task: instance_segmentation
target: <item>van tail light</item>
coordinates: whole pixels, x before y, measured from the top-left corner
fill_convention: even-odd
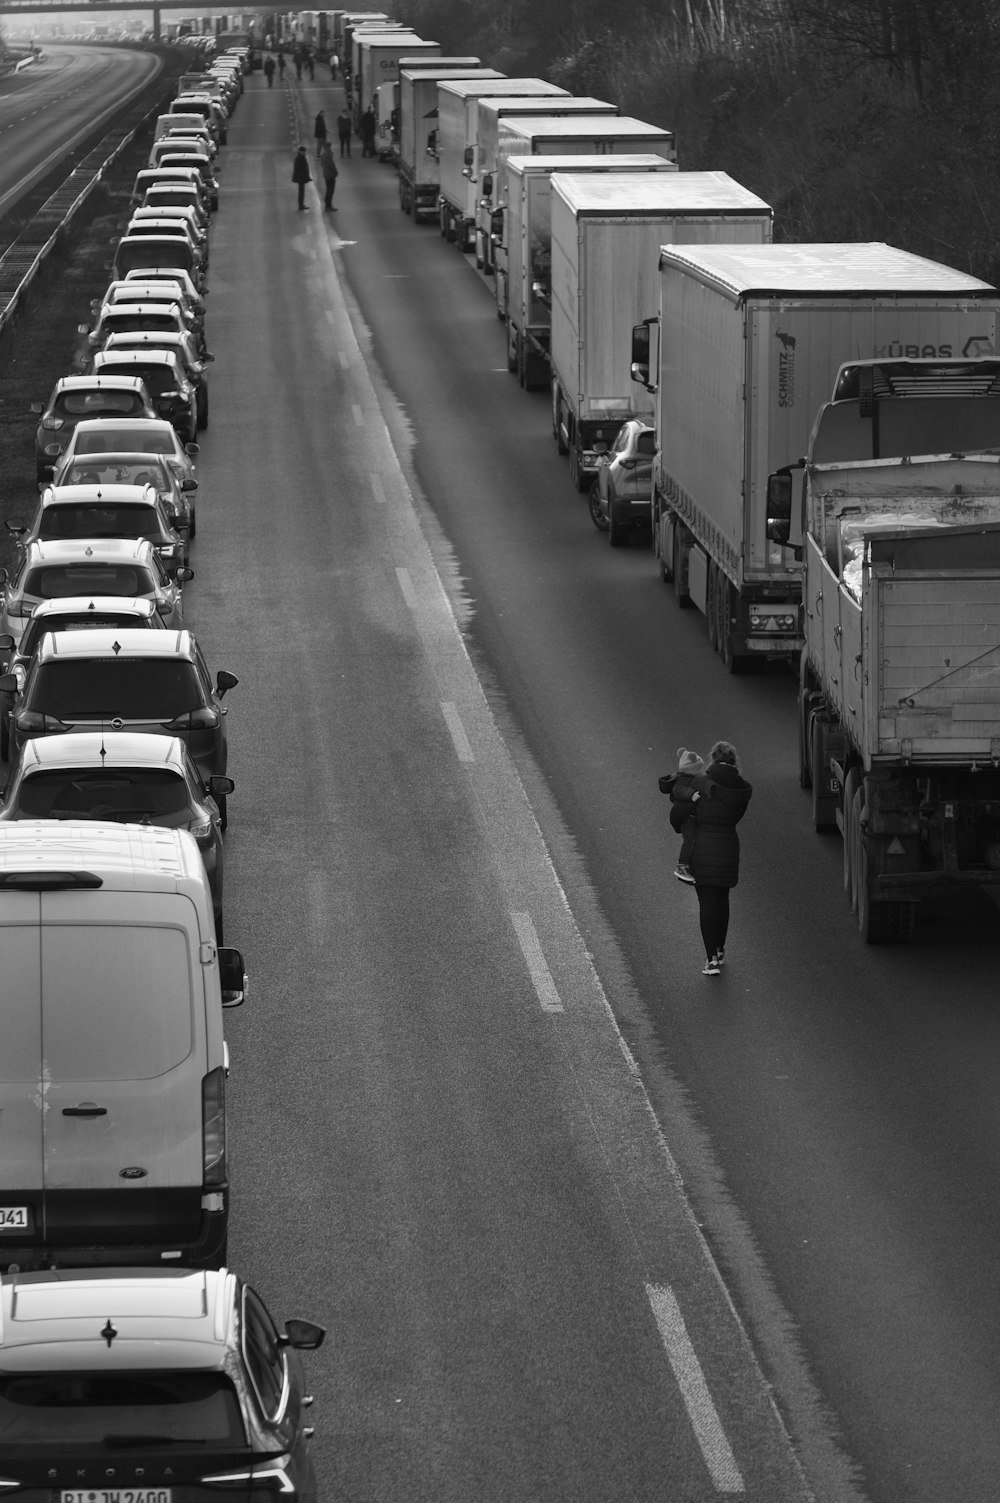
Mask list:
[[[220,1066],[204,1076],[202,1089],[203,1103],[203,1183],[206,1188],[224,1186],[226,1182],[225,1070]]]
[[[260,1461],[253,1467],[205,1475],[200,1479],[203,1485],[220,1489],[243,1489],[275,1495],[294,1495],[297,1490],[290,1473],[291,1458],[288,1454]]]

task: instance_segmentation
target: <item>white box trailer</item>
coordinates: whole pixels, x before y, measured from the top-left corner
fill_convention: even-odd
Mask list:
[[[503,207],[509,200],[506,163],[510,158],[537,155],[611,155],[650,152],[662,157],[672,167],[677,166],[673,132],[629,117],[563,114],[557,117],[547,106],[533,115],[514,115],[500,120],[497,148],[497,163],[492,182],[486,184],[492,191],[492,203],[482,197],[478,212],[477,243],[481,232],[491,246],[489,270],[497,277],[498,314],[502,317],[501,300],[507,295],[499,289],[506,272],[503,251],[498,256],[493,248],[504,241]],[[546,226],[545,243],[547,248],[549,235]]]
[[[732,672],[756,657],[798,657],[802,648],[801,565],[790,548],[768,539],[767,477],[804,456],[820,404],[829,397],[840,364],[851,359],[979,356],[998,350],[1000,293],[975,277],[881,243],[799,244],[664,247],[659,261],[658,338],[650,340],[647,389],[655,393],[657,444],[653,478],[654,547],[663,579],[672,579],[679,604],[694,603],[708,618],[709,640]],[[644,363],[640,336],[634,375],[640,380]]]
[[[475,228],[478,182],[475,164],[475,150],[478,128],[478,102],[481,97],[505,97],[510,96],[569,97],[569,91],[539,78],[502,78],[486,85],[476,80],[442,80],[438,87],[438,130],[437,147],[440,177],[439,213],[441,234],[455,241],[463,252],[470,247]]]
[[[675,163],[652,152],[510,156],[503,163],[500,207],[494,215],[495,286],[498,316],[507,330],[508,368],[518,376],[521,385],[529,389],[549,385],[549,341],[551,321],[551,174],[556,173],[602,173],[677,172]]]
[[[432,215],[437,218],[440,187],[439,156],[437,150],[438,128],[438,82],[447,80],[476,79],[487,82],[505,77],[499,71],[444,57],[412,67],[408,58],[400,61],[400,137],[399,190],[401,208],[416,219]]]
[[[476,200],[476,264],[492,276],[493,262],[491,243],[492,219],[498,162],[498,146],[506,120],[524,117],[589,118],[612,119],[619,115],[618,107],[611,103],[588,96],[556,96],[549,105],[541,107],[536,95],[497,98],[488,96],[478,100],[478,120],[475,163],[479,189]]]
[[[630,354],[633,323],[629,310],[642,309],[658,287],[661,246],[682,242],[745,241],[758,244],[770,240],[773,216],[770,206],[722,172],[669,172],[654,174],[552,174],[551,182],[551,325],[549,346],[554,433],[561,453],[569,453],[572,479],[580,490],[588,490],[596,474],[600,454],[608,451],[623,422],[634,417],[653,422],[653,396],[630,380]]]
[[[356,73],[360,79],[356,96],[356,107],[359,112],[368,108],[384,84],[398,82],[400,57],[423,53],[429,56],[440,56],[441,48],[437,42],[423,40],[407,28],[393,32],[372,33],[365,31],[356,34]]]

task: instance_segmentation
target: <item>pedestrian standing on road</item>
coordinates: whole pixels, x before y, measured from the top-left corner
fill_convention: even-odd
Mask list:
[[[315,73],[315,68],[314,59],[311,53],[306,53],[305,65],[309,75],[310,81],[314,81]]]
[[[331,53],[329,62],[331,75],[331,82],[335,82],[337,77],[337,73],[339,62],[338,57],[336,53]]]
[[[325,111],[321,109],[316,115],[314,125],[314,134],[317,153],[319,153],[327,139],[328,133],[325,115]]]
[[[337,117],[337,126],[340,148],[340,157],[351,157],[352,118],[349,108],[345,105]]]
[[[293,161],[292,180],[297,185],[298,193],[298,210],[303,210],[307,207],[305,200],[305,186],[312,181],[306,147],[304,144],[300,144]]]
[[[690,868],[699,905],[699,921],[706,954],[703,975],[719,975],[723,966],[730,911],[730,890],[739,883],[740,845],[736,827],[745,813],[752,794],[752,786],[741,776],[736,749],[728,741],[718,741],[712,746],[704,773],[693,778],[699,799],[672,804],[670,821],[676,830],[689,820],[694,822],[694,841],[690,857]]]
[[[268,88],[272,88],[276,64],[274,58],[269,54],[264,63],[263,70],[265,74]]]
[[[296,73],[296,77],[299,82],[302,78],[303,64],[302,57],[300,52],[296,52],[293,59]]]
[[[283,51],[279,51],[278,56],[278,64],[279,78],[283,80],[286,68],[286,61]]]
[[[332,142],[328,139],[323,140],[319,154],[319,162],[324,181],[324,210],[336,212],[333,200],[338,174],[338,170],[334,155]]]
[[[375,156],[376,117],[370,104],[361,117],[361,130],[363,146],[362,156]]]

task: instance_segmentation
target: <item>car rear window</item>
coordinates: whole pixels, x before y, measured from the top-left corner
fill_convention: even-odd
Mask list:
[[[30,709],[70,721],[99,718],[166,722],[203,706],[204,700],[195,667],[184,660],[117,656],[106,659],[52,661],[40,666],[29,692]]]
[[[158,463],[153,464],[148,460],[130,461],[119,459],[96,465],[91,459],[72,462],[60,476],[59,485],[94,484],[150,484],[160,489],[170,485],[169,478]]]
[[[160,267],[180,267],[190,271],[194,264],[193,250],[182,236],[155,239],[151,236],[142,236],[139,242],[126,246],[124,242],[120,242],[115,258],[115,266],[119,275],[133,269],[146,269]]]
[[[641,433],[638,437],[637,452],[642,455],[655,455],[656,449],[656,436],[654,431]]]
[[[176,386],[176,375],[169,367],[162,365],[153,365],[144,367],[130,362],[127,367],[128,371],[141,379],[149,392],[154,395]]]
[[[148,329],[168,332],[177,329],[177,319],[173,313],[150,309],[146,309],[143,313],[125,314],[116,311],[107,313],[102,324],[102,332],[106,335],[117,332],[134,332]]]
[[[78,818],[87,817],[134,823],[155,822],[175,816],[191,815],[191,809],[187,785],[184,779],[169,769],[87,768],[36,771],[23,779],[17,792],[17,809],[23,815],[33,818]]]
[[[62,417],[97,417],[119,415],[143,416],[149,414],[138,392],[105,390],[85,391],[67,391],[60,394],[54,405],[55,414]]]
[[[74,447],[77,454],[109,452],[117,449],[125,451],[133,450],[168,455],[176,453],[172,433],[137,427],[124,427],[119,429],[109,425],[95,431],[76,434]]]
[[[148,505],[84,505],[58,504],[45,508],[41,517],[39,537],[43,539],[72,539],[112,537],[137,538],[158,541],[161,536],[160,520],[156,508]]]
[[[119,1372],[34,1372],[0,1378],[0,1446],[43,1445],[46,1451],[102,1444],[112,1450],[142,1441],[142,1450],[189,1441],[202,1445],[245,1446],[247,1441],[238,1398],[230,1378],[224,1373],[189,1371],[148,1372],[128,1370]]]
[[[152,594],[153,585],[146,570],[132,565],[80,563],[61,566],[38,566],[28,571],[23,587],[24,595],[52,599],[84,594],[114,595],[130,597]]]

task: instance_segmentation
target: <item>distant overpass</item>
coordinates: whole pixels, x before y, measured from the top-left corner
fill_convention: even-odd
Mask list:
[[[222,10],[215,6],[206,5],[204,0],[166,0],[162,4],[137,3],[137,0],[0,0],[0,24],[7,18],[26,16],[44,17],[69,12],[84,12],[92,16],[106,13],[143,11],[152,14],[154,38],[161,37],[161,12],[189,11],[204,15],[262,15],[274,13],[274,0],[269,3],[257,3],[253,0],[240,0],[236,10]]]

